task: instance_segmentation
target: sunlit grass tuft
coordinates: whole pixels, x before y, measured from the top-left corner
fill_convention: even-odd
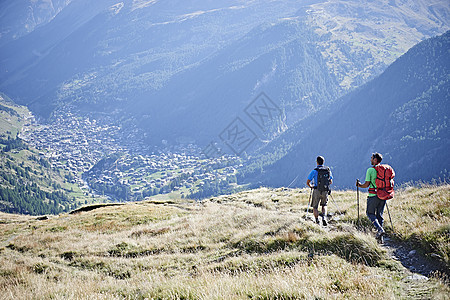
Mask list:
[[[339,298],[356,299],[408,298],[412,292],[406,292],[415,284],[403,280],[409,273],[398,261],[391,259],[376,241],[370,223],[364,215],[365,201],[360,194],[360,227],[358,227],[355,192],[332,192],[341,214],[331,202],[329,208],[333,215],[327,228],[313,224],[310,213],[305,212],[309,196],[309,190],[262,189],[209,199],[201,203],[165,201],[132,203],[120,206],[104,207],[72,215],[63,215],[40,221],[30,217],[0,214],[0,287],[2,299],[219,299],[227,298],[236,299],[254,298],[261,299],[335,299]],[[426,253],[435,253],[445,261],[448,250],[448,186],[399,190],[396,199],[389,201],[395,232],[395,238],[413,243]],[[420,294],[430,298],[449,294],[448,286],[439,276],[422,283]],[[393,230],[387,222],[388,233],[392,236]]]

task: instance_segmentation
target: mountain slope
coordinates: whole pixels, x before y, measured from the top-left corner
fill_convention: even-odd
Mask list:
[[[102,1],[73,0],[48,22],[18,39],[7,42],[0,49],[0,88],[21,104],[27,105],[41,117],[48,118],[55,108],[71,109],[83,115],[91,113],[110,114],[117,125],[125,118],[150,134],[147,142],[159,145],[161,137],[174,141],[183,136],[198,132],[201,143],[209,143],[262,90],[285,111],[287,126],[293,124],[325,104],[376,75],[396,58],[420,40],[448,29],[448,1],[389,1],[379,0],[370,2],[329,0],[325,1],[201,1]],[[273,132],[260,139],[274,138]]]
[[[54,0],[50,1],[40,0],[35,1],[31,0],[18,0],[14,1],[4,1],[0,2],[0,47],[10,42],[28,34],[38,27],[48,23],[62,10],[69,4],[71,0]]]
[[[448,168],[450,160],[446,152],[450,145],[450,132],[448,127],[450,70],[449,50],[450,46],[450,31],[441,36],[429,39],[418,44],[397,60],[382,75],[336,102],[340,103],[330,111],[326,110],[317,114],[315,121],[319,124],[301,137],[300,141],[290,141],[297,144],[283,158],[266,168],[264,173],[256,176],[258,180],[271,185],[287,185],[298,173],[301,181],[294,184],[301,186],[308,173],[313,168],[316,155],[324,155],[327,163],[333,168],[334,182],[337,186],[353,186],[355,179],[363,177],[372,152],[381,152],[385,157],[384,162],[392,165],[397,172],[397,181],[443,179],[449,177]],[[289,141],[289,135],[275,142],[271,147],[276,148],[277,144],[282,145],[282,141]],[[301,126],[311,126],[312,118],[297,127],[298,132],[302,130]]]
[[[141,126],[148,129],[151,137],[154,128],[160,128],[163,135],[153,139],[158,141],[163,138],[172,139],[177,136],[187,136],[201,144],[206,144],[217,137],[220,133],[237,115],[242,114],[247,105],[257,97],[261,92],[270,91],[268,95],[276,105],[283,108],[289,125],[306,116],[317,107],[335,99],[340,92],[335,76],[328,73],[326,64],[317,48],[313,44],[316,37],[304,23],[294,20],[286,20],[275,25],[259,27],[229,46],[223,49],[216,55],[202,64],[174,77],[160,93],[145,95],[135,108],[132,114],[142,113],[146,119]],[[268,40],[271,44],[267,45]]]

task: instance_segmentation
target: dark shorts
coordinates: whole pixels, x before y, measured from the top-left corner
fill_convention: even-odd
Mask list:
[[[322,191],[322,192],[316,189],[313,190],[312,199],[312,204],[311,204],[313,208],[317,209],[320,203],[321,206],[327,206],[327,202],[328,200],[327,195],[328,197],[328,192],[326,191]]]

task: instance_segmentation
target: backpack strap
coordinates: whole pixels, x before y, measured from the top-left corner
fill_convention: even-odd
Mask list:
[[[319,171],[319,169],[321,168],[317,167],[313,170],[316,170],[317,174],[315,178],[314,179],[314,189],[317,189],[318,185],[318,182],[315,182],[318,181]],[[317,177],[317,180],[316,179]]]
[[[377,194],[377,188],[376,186],[374,187],[373,188],[372,183],[370,183],[369,190],[367,191],[371,194]],[[378,176],[378,169],[377,171],[376,166],[372,167],[375,169],[377,173],[377,178]]]

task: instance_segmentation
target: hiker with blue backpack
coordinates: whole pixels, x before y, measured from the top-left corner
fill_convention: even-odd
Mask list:
[[[393,198],[394,194],[394,182],[395,172],[389,165],[381,164],[383,158],[380,153],[373,153],[371,157],[371,163],[372,167],[369,167],[366,172],[365,182],[362,185],[357,178],[356,185],[358,187],[365,188],[369,187],[366,214],[376,229],[377,231],[376,237],[379,242],[383,244],[383,238],[385,234],[385,231],[383,227],[383,216],[384,208],[386,205],[386,200]]]
[[[327,208],[328,196],[331,191],[330,186],[332,183],[332,176],[330,168],[323,165],[325,160],[321,155],[316,158],[317,167],[311,171],[307,179],[306,185],[311,188],[312,192],[312,200],[313,214],[315,218],[315,222],[319,225],[319,213],[318,211],[319,201],[322,208],[322,222],[323,226],[327,226]]]

